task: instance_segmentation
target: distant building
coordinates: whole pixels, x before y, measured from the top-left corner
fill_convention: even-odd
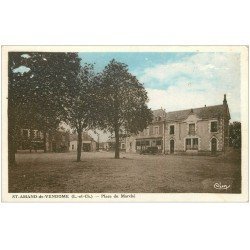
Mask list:
[[[167,154],[184,153],[200,153],[210,152],[214,153],[223,151],[229,146],[229,128],[230,114],[226,98],[226,94],[224,97],[223,104],[214,106],[206,106],[199,108],[170,112],[166,112],[165,110],[161,109],[153,111],[154,119],[152,123],[148,128],[134,136],[126,138],[126,152],[138,152],[149,147],[158,147],[159,152]]]
[[[102,145],[103,149],[108,151],[111,150],[115,150],[115,138],[112,137],[112,138],[107,141],[102,143]],[[126,142],[125,138],[120,138],[119,146],[120,150],[125,151],[126,149]]]
[[[38,130],[26,129],[24,128],[20,130],[20,133],[18,137],[17,148],[19,150],[44,150],[45,147],[44,144],[46,140],[46,149],[49,152],[64,152],[68,151],[69,147],[69,134],[68,132],[61,129],[59,129],[56,131],[49,133],[46,134],[46,139],[45,141],[44,138],[44,133]]]
[[[54,152],[65,152],[69,151],[70,136],[69,132],[66,132],[62,130],[58,130],[51,134],[49,134],[49,139],[48,143],[49,147],[49,151]]]
[[[17,139],[17,149],[20,150],[30,150],[34,149],[35,150],[44,149],[44,136],[42,132],[38,130],[34,130],[28,129],[22,128],[24,129],[21,129]]]
[[[100,150],[104,150],[105,148],[105,142],[100,142],[99,144],[99,148]]]
[[[82,135],[82,151],[88,152],[92,151],[96,151],[97,147],[97,143],[87,132],[83,132]],[[70,140],[69,151],[77,151],[78,139],[78,135],[76,134],[71,134],[70,136]]]

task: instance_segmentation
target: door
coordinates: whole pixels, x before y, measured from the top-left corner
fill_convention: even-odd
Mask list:
[[[213,154],[215,154],[217,150],[217,139],[215,138],[213,138],[211,142],[211,150]]]
[[[173,154],[174,152],[174,140],[170,140],[170,154]]]
[[[82,151],[88,152],[91,151],[90,143],[83,143],[82,146]]]

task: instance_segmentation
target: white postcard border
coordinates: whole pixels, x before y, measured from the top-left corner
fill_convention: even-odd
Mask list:
[[[248,127],[248,73],[248,46],[2,46],[2,202],[248,202],[248,197]],[[75,193],[65,194],[51,193],[47,194],[41,193],[8,193],[8,147],[7,108],[8,86],[8,52],[13,51],[61,52],[151,52],[236,52],[241,53],[241,112],[242,134],[242,194],[208,193],[140,193],[123,194],[119,193],[83,194]]]

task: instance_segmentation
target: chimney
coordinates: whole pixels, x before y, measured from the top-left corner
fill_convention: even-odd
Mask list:
[[[227,105],[226,93],[225,95],[224,93],[224,96],[223,105]]]
[[[206,107],[206,103],[205,106],[203,107]]]

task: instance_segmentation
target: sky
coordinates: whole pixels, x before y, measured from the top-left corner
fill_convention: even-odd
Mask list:
[[[231,52],[222,53],[214,52],[127,52],[85,52],[79,54],[82,60],[81,63],[94,63],[96,72],[101,72],[110,60],[114,59],[128,65],[129,70],[144,86],[148,94],[149,100],[148,106],[154,110],[162,108],[170,111],[195,108],[199,107],[222,104],[224,94],[226,94],[232,121],[241,121],[240,106],[240,54]],[[105,140],[109,138],[101,133],[101,141]],[[96,140],[97,137],[94,133],[93,136]]]
[[[222,104],[224,95],[226,94],[232,121],[240,121],[241,117],[240,110],[240,54],[229,52],[225,53],[203,52],[189,52],[187,53],[179,52],[106,52],[102,53],[98,52],[90,53],[78,53],[82,60],[82,64],[87,63],[94,63],[96,72],[101,72],[111,59],[115,59],[128,65],[129,71],[138,78],[141,83],[143,83],[149,97],[149,101],[148,106],[153,109],[165,108],[167,112],[170,111],[195,108],[199,107]],[[106,137],[102,135],[102,140]]]
[[[98,52],[92,53],[78,53],[82,59],[82,63],[94,63],[96,72],[100,72],[113,58],[128,65],[129,71],[136,76],[146,89],[149,97],[149,101],[148,106],[153,109],[165,108],[167,112],[170,111],[195,108],[199,107],[222,104],[224,94],[226,93],[231,116],[231,121],[240,121],[240,54],[230,52],[224,53],[200,52],[196,53],[192,52],[187,53],[179,52],[118,52],[106,52],[102,53]]]

